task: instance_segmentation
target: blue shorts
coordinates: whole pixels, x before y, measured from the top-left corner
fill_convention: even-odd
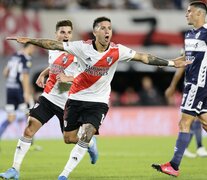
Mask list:
[[[6,92],[7,96],[7,104],[10,105],[14,105],[15,110],[17,109],[19,105],[24,103],[23,90],[21,89],[17,89],[7,88]]]
[[[200,87],[196,85],[192,84],[188,84],[184,87],[183,96],[181,107],[181,111],[184,113],[194,116],[200,115],[201,114],[207,112],[207,88],[205,87]]]

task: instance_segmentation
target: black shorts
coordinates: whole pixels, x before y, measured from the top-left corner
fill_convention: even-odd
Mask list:
[[[30,109],[29,116],[30,116],[35,118],[39,120],[42,124],[43,125],[49,121],[55,114],[59,120],[60,125],[62,133],[63,131],[63,120],[64,110],[62,109],[58,106],[54,104],[47,99],[43,96],[40,96],[37,102],[31,110]]]
[[[107,114],[108,110],[109,109],[107,104],[106,103],[94,102],[80,101],[68,99],[68,101],[66,102],[64,114],[64,131],[72,131],[79,128],[82,124],[86,124],[89,123],[93,125],[96,129],[97,130],[96,134],[98,134],[98,132],[99,128]]]

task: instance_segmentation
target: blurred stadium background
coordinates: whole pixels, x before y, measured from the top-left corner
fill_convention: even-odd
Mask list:
[[[106,16],[111,18],[114,32],[112,41],[126,45],[138,51],[151,53],[168,59],[176,57],[180,55],[183,44],[183,34],[188,27],[185,18],[185,10],[189,1],[187,0],[0,0],[0,72],[4,68],[10,55],[22,46],[18,43],[4,40],[8,36],[24,36],[48,38],[54,38],[55,26],[57,21],[65,19],[71,19],[74,25],[74,33],[73,40],[86,39],[92,38],[92,24],[94,19],[99,16]],[[181,101],[182,82],[178,85],[178,90],[173,98],[169,102],[164,98],[164,91],[168,86],[175,71],[175,68],[160,68],[144,65],[140,63],[120,63],[118,69],[112,82],[112,91],[110,104],[112,107],[101,129],[103,135],[175,135],[177,131],[177,123],[179,119],[179,105]],[[39,72],[47,66],[47,51],[39,48],[32,61],[31,81],[33,88],[37,94],[42,91],[35,86],[34,82]],[[56,119],[47,125],[51,127],[51,133],[45,131],[46,128],[40,131],[37,136],[41,138],[57,138],[61,137],[60,132],[52,130],[56,123]],[[2,138],[16,138],[20,130],[19,126],[23,127],[25,122],[18,123],[16,122],[8,128]],[[0,76],[0,87],[1,91],[0,95],[1,121],[5,115],[4,109],[5,101],[5,82],[3,76]],[[10,134],[11,128],[14,133]],[[148,91],[148,94],[142,93]]]
[[[181,101],[182,82],[179,83],[177,92],[173,98],[168,102],[164,97],[164,91],[168,86],[175,71],[175,68],[158,68],[141,64],[127,63],[119,64],[118,69],[112,82],[112,91],[110,104],[111,108],[100,130],[101,135],[98,139],[98,143],[100,155],[100,159],[96,166],[92,166],[88,165],[89,158],[86,156],[83,161],[72,174],[72,179],[85,180],[99,179],[102,180],[135,180],[139,179],[150,180],[155,179],[160,180],[169,178],[161,174],[157,174],[150,167],[151,163],[156,162],[163,162],[170,158],[172,154],[178,128],[179,112],[179,105]],[[183,44],[183,34],[188,27],[185,18],[185,10],[189,0],[0,0],[0,71],[1,73],[10,55],[21,47],[21,45],[10,41],[6,41],[4,37],[11,36],[24,36],[48,38],[54,38],[55,26],[57,21],[65,19],[71,19],[74,25],[74,32],[73,40],[77,40],[82,39],[86,40],[92,36],[91,32],[93,20],[99,16],[106,16],[111,18],[114,31],[113,41],[130,47],[138,51],[146,52],[169,59],[180,55]],[[24,180],[49,180],[56,179],[64,166],[68,157],[68,154],[73,146],[64,145],[56,118],[54,118],[38,132],[35,138],[38,139],[37,144],[43,147],[43,151],[37,153],[33,151],[29,153],[22,166],[21,179]],[[0,143],[0,172],[4,171],[11,166],[17,138],[21,135],[26,122],[20,121],[12,124],[3,135],[3,139]],[[205,171],[206,167],[205,160],[201,158],[194,159],[185,159],[182,163],[182,175],[178,179],[192,179],[197,180],[206,179]],[[34,84],[36,78],[39,72],[47,66],[47,51],[39,49],[32,59],[33,64],[31,72],[31,83],[37,95],[43,90],[37,88]],[[5,82],[2,74],[0,77],[0,123],[5,118],[6,114],[4,110],[5,100]],[[196,150],[195,144],[191,143],[190,149]],[[143,91],[143,86],[145,91],[149,92],[148,96]],[[205,137],[204,145],[207,143]]]

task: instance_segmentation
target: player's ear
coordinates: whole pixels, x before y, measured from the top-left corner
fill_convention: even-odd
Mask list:
[[[94,29],[93,32],[94,37],[96,37],[96,33]]]

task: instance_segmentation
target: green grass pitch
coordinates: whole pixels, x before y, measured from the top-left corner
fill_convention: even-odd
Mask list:
[[[74,171],[70,174],[70,180],[149,180],[164,180],[170,179],[174,178],[160,173],[151,168],[151,163],[162,163],[170,160],[172,156],[176,137],[98,137],[99,159],[96,165],[92,165],[91,166],[88,153]],[[44,149],[41,151],[29,151],[24,160],[21,169],[20,180],[57,180],[57,177],[64,167],[68,159],[70,151],[73,146],[64,144],[63,140],[36,140],[36,144],[41,145]],[[207,180],[207,158],[200,158],[190,159],[184,157],[181,166],[181,175],[177,178],[180,180]],[[0,143],[0,173],[6,170],[11,166],[17,141],[13,141],[2,140]],[[195,142],[193,138],[190,149],[195,152]],[[204,145],[207,144],[205,137],[204,139]]]

